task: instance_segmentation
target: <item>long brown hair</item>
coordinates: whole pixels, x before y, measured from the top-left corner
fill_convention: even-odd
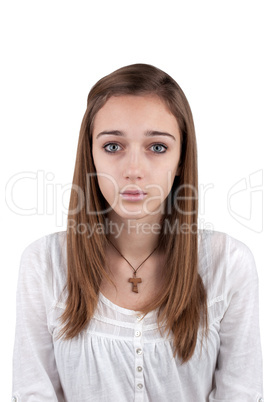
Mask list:
[[[166,209],[162,221],[162,230],[159,238],[160,246],[165,250],[166,258],[161,292],[142,310],[143,315],[158,308],[158,324],[165,322],[166,331],[173,334],[174,352],[184,363],[190,359],[195,349],[199,327],[207,328],[207,315],[206,292],[202,281],[198,273],[198,242],[197,223],[198,203],[197,190],[198,186],[197,169],[197,158],[195,132],[191,109],[183,92],[177,83],[167,74],[154,66],[143,64],[133,64],[119,69],[99,80],[89,92],[86,111],[81,125],[69,209],[67,229],[67,261],[68,267],[66,308],[61,318],[64,325],[61,334],[67,339],[73,338],[83,330],[93,316],[98,300],[100,285],[104,277],[112,282],[105,268],[105,250],[107,243],[106,235],[94,232],[89,240],[87,231],[81,228],[94,227],[99,224],[104,225],[106,202],[99,188],[92,153],[92,133],[94,118],[99,110],[111,96],[126,95],[140,95],[153,94],[159,96],[177,119],[182,139],[182,144],[179,175],[175,178],[172,189],[166,202]]]

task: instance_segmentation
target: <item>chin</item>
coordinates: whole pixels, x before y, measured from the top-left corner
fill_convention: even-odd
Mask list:
[[[113,210],[113,211],[110,215],[111,219],[114,213],[119,217],[122,219],[129,220],[142,220],[142,219],[146,220],[146,219],[154,221],[159,221],[159,220],[163,214],[163,210],[160,209],[162,208],[158,208],[158,210],[146,211],[144,211],[140,209],[134,208],[130,208],[122,210],[117,208]]]

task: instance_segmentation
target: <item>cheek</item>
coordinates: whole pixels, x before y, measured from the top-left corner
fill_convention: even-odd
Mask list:
[[[163,166],[161,169],[153,171],[153,181],[158,184],[162,186],[163,189],[168,190],[172,187],[176,174],[177,170],[177,165],[171,166],[169,165],[171,164],[167,164],[167,166]]]
[[[111,161],[110,161],[109,154],[108,156],[102,152],[98,151],[100,150],[95,150],[95,152],[93,147],[93,151],[92,153],[93,159],[97,174],[100,173],[104,173],[112,175],[114,175],[115,165],[116,164]]]
[[[111,175],[107,173],[102,171],[103,172],[97,172],[97,176],[99,187],[104,197],[110,204],[116,201],[117,196],[118,198],[119,189],[116,180]]]

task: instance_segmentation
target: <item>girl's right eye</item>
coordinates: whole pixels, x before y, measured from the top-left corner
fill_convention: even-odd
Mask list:
[[[102,147],[104,148],[106,152],[110,153],[114,153],[122,149],[117,143],[109,143],[107,144],[106,144]]]

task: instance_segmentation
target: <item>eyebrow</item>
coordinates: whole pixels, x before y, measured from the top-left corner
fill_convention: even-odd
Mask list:
[[[147,137],[162,136],[166,136],[172,138],[175,142],[176,140],[176,138],[172,134],[165,132],[153,130],[148,130],[145,132],[145,136]],[[124,135],[126,134],[122,131],[118,130],[104,130],[98,134],[96,138],[98,139],[100,136],[105,135],[126,136]]]

